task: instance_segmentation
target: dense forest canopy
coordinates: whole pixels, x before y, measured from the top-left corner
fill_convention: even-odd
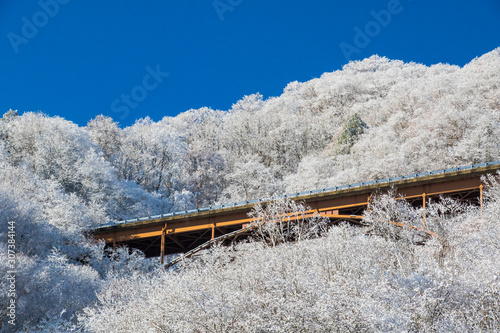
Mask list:
[[[284,307],[255,319],[264,331],[293,331],[301,325],[310,325],[312,331],[339,329],[397,330],[399,323],[408,330],[431,329],[442,318],[437,316],[434,323],[414,318],[408,313],[397,314],[396,304],[413,292],[440,303],[445,299],[476,301],[477,289],[487,312],[499,309],[498,276],[487,273],[493,259],[499,260],[498,247],[499,185],[491,189],[489,215],[481,218],[487,231],[476,229],[465,239],[453,232],[445,246],[437,240],[424,247],[392,240],[367,238],[346,226],[321,238],[269,249],[256,244],[235,250],[241,258],[230,264],[212,265],[218,257],[209,257],[180,272],[158,273],[156,265],[137,253],[119,249],[103,257],[103,244],[90,242],[81,231],[89,226],[111,221],[294,192],[476,163],[500,160],[500,47],[460,67],[444,64],[427,66],[375,56],[346,64],[344,68],[304,83],[292,82],[285,87],[282,96],[265,99],[258,93],[241,98],[227,112],[203,107],[155,122],[148,117],[137,120],[133,126],[122,128],[110,117],[98,116],[83,127],[59,117],[49,117],[41,113],[9,111],[0,119],[0,207],[2,271],[7,271],[7,223],[16,223],[18,330],[69,330],[108,331],[127,316],[146,326],[137,316],[144,302],[151,309],[170,302],[179,305],[178,313],[165,314],[165,326],[151,327],[151,331],[238,331],[254,319],[241,313],[278,305],[259,303],[264,291],[253,289],[261,283],[266,292],[284,287],[278,281],[298,281],[297,289],[271,296],[271,302],[285,302]],[[357,298],[341,293],[342,308],[322,308],[313,300],[325,298],[325,307],[339,301],[334,294],[346,288],[347,279],[369,279],[378,288],[371,294],[356,283],[350,287]],[[468,261],[462,264],[450,254],[448,267],[441,261],[426,268],[441,247],[453,245]],[[200,306],[208,322],[220,320],[208,328],[189,321],[190,299]],[[216,297],[201,285],[220,286],[221,276],[241,285],[240,295],[219,286],[221,294]],[[455,304],[446,320],[440,328],[466,327]],[[3,331],[8,332],[6,282],[2,281],[0,318]],[[382,251],[392,247],[410,266],[386,267],[388,258]],[[454,218],[472,231],[477,212],[464,209]],[[477,243],[486,236],[481,252],[475,260],[465,240]],[[318,324],[322,312],[336,317],[343,326],[325,320],[325,328]],[[488,277],[482,286],[470,268],[480,262],[478,273]],[[352,253],[353,247],[360,250],[359,258],[339,257],[338,251]],[[325,246],[334,263],[322,263],[320,249]],[[453,268],[460,278],[457,289],[443,281],[454,277]],[[172,291],[170,295],[140,297],[159,289]],[[219,259],[225,262],[235,252],[219,249]],[[479,330],[500,327],[498,322],[485,321]],[[288,270],[315,257],[311,267]],[[229,302],[234,318],[224,313],[224,302]],[[285,297],[299,297],[295,310]],[[338,267],[338,279],[330,280],[332,267]],[[163,315],[154,311],[149,314],[153,323]],[[424,319],[426,310],[410,303]],[[277,265],[267,272],[264,259]],[[301,316],[302,323],[286,321],[294,316]],[[178,289],[164,285],[181,285],[189,279],[190,283]],[[144,274],[151,274],[151,283],[144,283]],[[374,272],[369,271],[369,260],[375,261]],[[218,327],[230,319],[234,326]],[[253,276],[255,284],[245,281],[245,276]],[[134,289],[135,301],[125,294]],[[402,295],[393,288],[404,285]],[[275,270],[286,262],[288,269]],[[380,311],[383,319],[375,324]]]

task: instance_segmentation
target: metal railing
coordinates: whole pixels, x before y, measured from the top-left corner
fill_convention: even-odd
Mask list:
[[[236,207],[270,201],[282,198],[298,198],[309,195],[320,193],[329,193],[347,189],[356,188],[377,184],[386,184],[402,180],[419,178],[439,174],[444,174],[490,166],[500,164],[500,160],[494,162],[490,162],[472,165],[439,170],[408,175],[364,182],[332,187],[288,194],[273,197],[250,200],[233,203],[210,206],[201,208],[174,212],[152,216],[143,217],[126,220],[115,221],[103,224],[95,225],[89,228],[93,230],[110,226],[138,222],[170,217],[194,214],[195,213],[212,211],[220,209]]]

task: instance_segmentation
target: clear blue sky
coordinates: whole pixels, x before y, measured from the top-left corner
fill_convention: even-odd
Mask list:
[[[109,115],[126,127],[140,117],[150,116],[153,120],[203,106],[226,110],[244,95],[260,92],[265,97],[280,95],[286,84],[292,81],[306,81],[327,72],[339,69],[351,59],[361,59],[377,54],[393,59],[429,64],[440,62],[461,65],[500,46],[500,0],[454,0],[442,1],[420,0],[342,0],[280,1],[258,0],[153,0],[149,1],[111,0],[50,0],[32,1],[0,0],[0,115],[12,108],[20,111],[41,111],[51,116],[59,115],[82,126],[98,114]]]

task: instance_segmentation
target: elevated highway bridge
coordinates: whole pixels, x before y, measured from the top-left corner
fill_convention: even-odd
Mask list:
[[[311,208],[305,215],[318,214],[328,218],[334,222],[343,220],[355,222],[359,222],[373,194],[394,188],[397,196],[401,196],[415,205],[425,205],[431,198],[446,195],[482,206],[484,185],[481,178],[487,174],[495,174],[500,168],[500,161],[449,169],[347,185],[279,196],[303,202]],[[96,239],[103,239],[108,246],[125,246],[142,250],[148,257],[161,256],[162,263],[164,254],[186,253],[217,237],[231,233],[237,237],[243,235],[246,228],[252,220],[248,214],[256,204],[268,202],[276,198],[269,198],[203,208],[99,225],[92,227],[91,231]]]

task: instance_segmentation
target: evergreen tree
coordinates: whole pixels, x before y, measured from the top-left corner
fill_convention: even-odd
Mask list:
[[[358,140],[368,126],[366,124],[356,112],[345,124],[339,137],[337,142],[340,147],[340,153],[345,154],[349,153],[351,148]]]
[[[19,111],[10,109],[9,111],[5,113],[1,119],[6,122],[8,122],[14,118],[19,116],[18,112]]]

